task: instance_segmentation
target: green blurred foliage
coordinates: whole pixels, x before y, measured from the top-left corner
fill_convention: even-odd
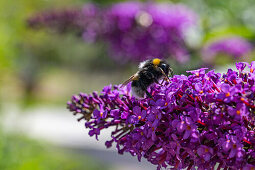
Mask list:
[[[233,26],[231,27],[222,27],[216,28],[207,33],[204,37],[204,40],[205,42],[211,39],[220,38],[218,37],[223,37],[231,35],[238,35],[245,38],[252,40],[255,38],[254,36],[255,36],[254,32],[250,29],[244,26],[236,26],[238,27]]]
[[[245,0],[241,1],[237,0],[226,1],[218,0],[205,0],[207,1],[199,0],[170,0],[173,2],[181,2],[187,5],[196,11],[201,19],[201,25],[204,31],[205,36],[204,37],[204,42],[212,38],[216,38],[224,36],[235,35],[239,35],[249,39],[250,40],[254,41],[255,37],[255,17],[254,13],[255,9],[255,0]]]
[[[79,6],[85,3],[85,0],[53,0],[49,1],[45,0],[13,0],[11,1],[0,1],[0,70],[2,74],[0,76],[0,88],[4,84],[9,77],[18,77],[22,82],[22,86],[24,89],[24,94],[25,98],[30,95],[36,86],[42,72],[50,66],[56,66],[64,60],[61,57],[62,53],[58,53],[58,48],[54,46],[59,39],[55,38],[48,34],[41,32],[36,32],[28,28],[26,21],[28,17],[40,11],[53,8],[67,8],[71,6]],[[75,42],[71,47],[75,46]],[[63,49],[67,49],[62,47],[61,51]]]
[[[85,155],[81,155],[70,151],[58,148],[53,148],[26,138],[22,136],[16,135],[10,135],[4,134],[0,131],[0,169],[3,170],[79,170],[83,169],[84,170],[98,170],[103,168],[108,169],[108,165],[104,165],[100,162],[92,159]]]
[[[23,49],[20,48],[20,44],[25,44],[23,43],[30,44],[34,41],[27,41],[37,37],[36,36],[34,31],[33,34],[29,28],[28,30],[26,21],[28,17],[35,13],[39,11],[48,9],[53,8],[67,8],[71,6],[79,6],[85,2],[84,0],[53,0],[49,1],[45,0],[18,0],[6,1],[2,0],[4,1],[0,1],[0,62],[0,67],[1,69],[13,66],[12,69],[17,68],[13,64],[14,61],[21,56]],[[37,41],[42,41],[44,40],[39,38]]]

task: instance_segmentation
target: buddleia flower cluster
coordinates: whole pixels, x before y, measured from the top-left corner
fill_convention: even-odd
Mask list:
[[[213,63],[214,60],[217,55],[227,55],[233,58],[234,59],[239,59],[243,57],[247,57],[252,50],[252,44],[248,42],[248,41],[241,37],[236,36],[234,37],[223,38],[212,42],[208,44],[203,48],[202,53],[202,59],[207,63]]]
[[[88,4],[84,5],[83,9],[72,9],[47,11],[31,17],[28,21],[29,25],[33,28],[47,27],[62,33],[67,31],[78,30],[79,34],[86,42],[97,41],[101,41],[106,42],[109,48],[109,56],[110,56],[117,61],[124,63],[130,61],[142,61],[151,57],[152,56],[160,56],[169,57],[181,63],[185,62],[189,60],[188,48],[185,41],[184,34],[187,29],[197,24],[197,17],[195,13],[186,6],[179,4],[175,5],[169,3],[161,4],[149,2],[145,3],[133,1],[125,2],[117,3],[107,7],[99,7],[93,4]]]
[[[100,93],[95,92],[88,94],[81,93],[73,96],[71,100],[67,104],[68,109],[76,115],[80,115],[79,120],[85,120],[85,126],[89,129],[89,135],[93,136],[97,139],[104,129],[112,127],[111,137],[105,143],[107,148],[115,146],[120,155],[127,151],[132,155],[137,157],[139,161],[144,158],[153,164],[157,165],[157,169],[169,167],[173,169],[201,169],[225,168],[249,170],[255,168],[255,124],[255,85],[255,61],[250,64],[242,62],[236,64],[237,71],[230,69],[224,74],[217,73],[213,70],[206,72],[206,68],[190,71],[190,76],[180,75],[175,75],[167,81],[162,82],[162,84],[153,84],[148,90],[154,98],[146,97],[140,100],[131,96],[131,89],[130,85],[123,87],[119,85],[113,85],[105,86]]]

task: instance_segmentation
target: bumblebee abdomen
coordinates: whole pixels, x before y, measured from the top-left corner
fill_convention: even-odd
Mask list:
[[[145,70],[146,71],[143,71],[139,72],[138,77],[137,79],[132,81],[131,85],[132,89],[132,93],[135,97],[140,98],[144,98],[145,93],[148,87],[155,82],[154,79],[154,78],[152,74]]]
[[[139,80],[136,80],[132,81],[131,85],[132,89],[131,87],[132,96],[133,95],[137,98],[144,98],[145,93],[145,89],[142,87],[144,86],[141,81],[142,80],[137,79]]]

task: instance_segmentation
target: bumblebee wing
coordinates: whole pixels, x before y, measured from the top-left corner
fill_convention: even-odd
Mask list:
[[[137,73],[133,75],[123,83],[122,83],[121,87],[124,87],[125,86],[130,82],[138,78],[138,71]]]

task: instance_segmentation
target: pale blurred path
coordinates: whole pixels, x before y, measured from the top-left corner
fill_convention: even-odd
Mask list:
[[[3,110],[4,115],[1,119],[3,122],[3,129],[10,132],[14,132],[23,133],[27,135],[32,138],[49,142],[58,146],[68,148],[80,153],[84,153],[89,155],[104,162],[113,166],[113,170],[155,170],[157,167],[152,165],[145,160],[142,161],[142,163],[138,162],[137,158],[133,157],[128,153],[123,154],[119,156],[115,148],[108,149],[104,146],[104,142],[108,139],[110,139],[110,129],[103,131],[99,137],[99,142],[93,137],[88,136],[88,130],[84,126],[84,122],[77,122],[76,117],[63,106],[63,108],[51,107],[38,107],[27,109],[23,111],[15,105],[4,105]]]

